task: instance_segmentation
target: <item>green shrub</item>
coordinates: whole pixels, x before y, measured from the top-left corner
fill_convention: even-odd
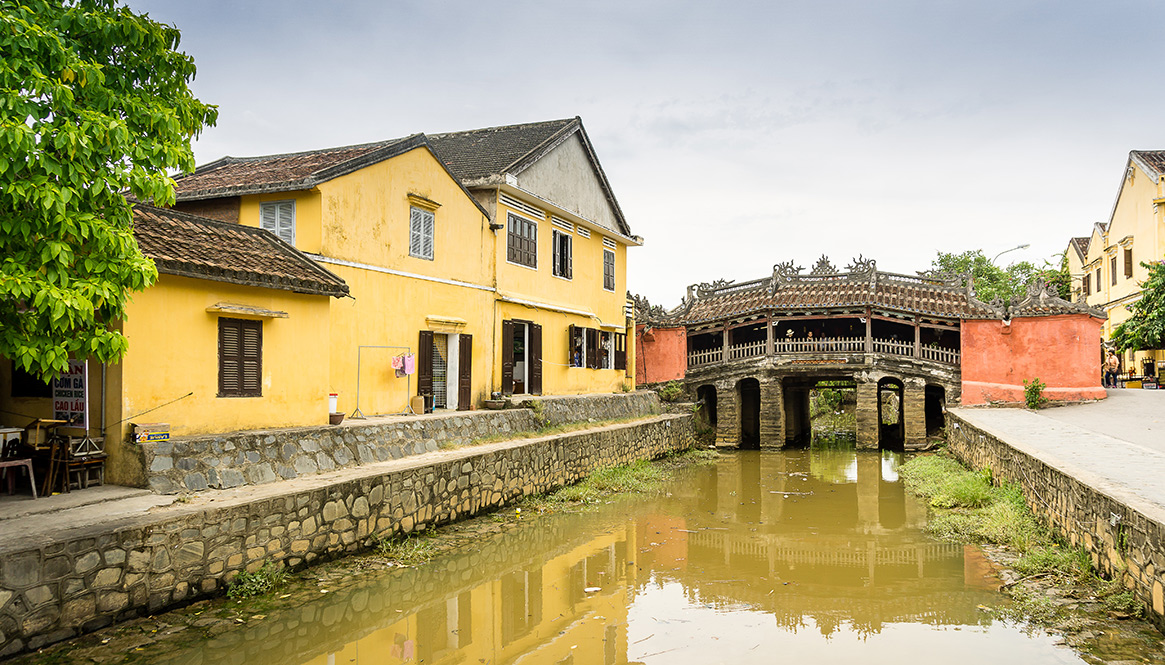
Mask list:
[[[1047,385],[1038,378],[1034,378],[1030,380],[1024,380],[1024,391],[1025,403],[1028,409],[1036,410],[1042,407],[1049,400],[1042,394]]]
[[[678,381],[671,381],[658,389],[658,394],[661,401],[668,402],[675,402],[683,395],[684,391],[683,384]]]
[[[241,571],[230,584],[227,593],[228,597],[234,599],[250,598],[267,594],[283,586],[287,580],[287,574],[285,570],[273,562],[267,561],[260,568],[253,572]]]

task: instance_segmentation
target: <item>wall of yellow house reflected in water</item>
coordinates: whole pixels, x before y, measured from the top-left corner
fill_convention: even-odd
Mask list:
[[[421,568],[372,573],[355,584],[295,608],[273,611],[260,626],[247,626],[174,655],[173,663],[269,663],[273,665],[516,663],[578,664],[764,662],[789,654],[814,662],[901,662],[928,653],[947,662],[1072,662],[1072,655],[989,619],[978,606],[999,600],[990,581],[991,569],[974,548],[936,542],[923,534],[927,507],[906,492],[897,475],[898,455],[837,449],[732,453],[714,465],[693,469],[658,498],[614,503],[588,513],[544,516],[508,532],[482,539],[474,551],[447,556]]]

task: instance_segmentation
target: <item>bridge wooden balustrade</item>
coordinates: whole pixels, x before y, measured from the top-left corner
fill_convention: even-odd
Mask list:
[[[772,355],[802,355],[840,353],[858,353],[871,352],[906,357],[914,357],[929,361],[958,366],[960,359],[959,350],[929,346],[918,346],[914,343],[890,339],[870,338],[870,348],[866,347],[866,338],[787,338],[774,342],[773,354],[766,353],[766,340],[727,346],[727,357],[729,361]],[[725,348],[688,352],[688,367],[692,368],[724,362]]]

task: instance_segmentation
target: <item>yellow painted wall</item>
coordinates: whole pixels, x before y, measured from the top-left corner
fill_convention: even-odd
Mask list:
[[[494,339],[492,252],[483,250],[492,240],[487,218],[426,148],[420,148],[320,185],[323,240],[320,252],[330,258],[360,264],[355,266],[324,264],[348,283],[353,298],[334,301],[331,306],[331,389],[339,394],[339,408],[350,415],[356,408],[358,346],[407,346],[415,355],[421,329],[473,335],[472,406],[489,397],[491,381],[490,369]],[[365,349],[360,362],[360,409],[364,414],[399,413],[407,410],[409,397],[417,393],[416,376],[397,378],[387,363],[398,349]],[[435,211],[433,260],[409,256],[411,194],[440,205]],[[463,320],[464,328],[447,328],[430,317]],[[376,267],[386,269],[407,275],[376,271]],[[408,275],[431,277],[441,281],[419,279]]]
[[[251,429],[327,424],[328,354],[319,351],[329,347],[328,297],[296,294],[288,291],[239,286],[220,282],[162,275],[154,286],[134,296],[123,328],[130,347],[120,367],[123,387],[121,410],[121,438],[127,436],[132,422],[169,422],[173,436]],[[287,312],[288,318],[263,320],[262,397],[218,397],[218,313],[206,312],[207,308],[221,302]],[[221,314],[227,318],[257,319],[248,315]],[[157,408],[141,417],[135,414]]]
[[[507,227],[498,231],[496,236],[497,284],[500,297],[582,312],[589,315],[564,313],[545,307],[534,307],[500,301],[497,333],[500,338],[502,319],[518,319],[531,321],[543,326],[543,395],[578,394],[617,391],[624,380],[633,379],[634,358],[628,342],[628,370],[596,370],[568,367],[568,330],[570,325],[627,333],[624,311],[627,289],[626,276],[627,246],[616,241],[615,254],[615,290],[603,289],[603,234],[591,229],[589,239],[576,232],[572,233],[572,279],[555,277],[552,268],[554,227],[548,217],[540,221],[499,201],[497,205],[497,223],[508,223],[508,215],[512,213],[537,222],[537,268],[510,263],[507,259]],[[501,386],[501,351],[494,363],[494,385]]]
[[[467,323],[459,332],[473,335],[473,357],[472,380],[473,404],[477,406],[490,395],[490,371],[494,338],[493,292],[420,280],[339,265],[327,265],[347,282],[355,298],[332,300],[330,317],[331,349],[320,353],[331,357],[330,391],[339,393],[339,410],[351,415],[356,408],[356,378],[358,345],[408,346],[413,354],[417,353],[419,331],[431,328],[427,317],[460,318]],[[396,349],[365,349],[360,359],[360,409],[366,415],[404,412],[408,406],[408,398],[417,393],[417,377],[397,378],[389,365],[392,356],[404,351]]]
[[[295,239],[294,246],[301,251],[318,254],[322,245],[321,212],[321,198],[319,192],[314,190],[243,196],[240,200],[239,224],[260,228],[260,204],[266,202],[295,200]]]

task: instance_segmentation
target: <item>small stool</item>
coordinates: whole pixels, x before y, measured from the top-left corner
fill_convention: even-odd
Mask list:
[[[0,468],[7,478],[8,494],[11,495],[15,494],[16,468],[24,466],[27,470],[34,500],[38,498],[35,485],[35,478],[31,459],[14,459],[12,460],[0,460]]]

